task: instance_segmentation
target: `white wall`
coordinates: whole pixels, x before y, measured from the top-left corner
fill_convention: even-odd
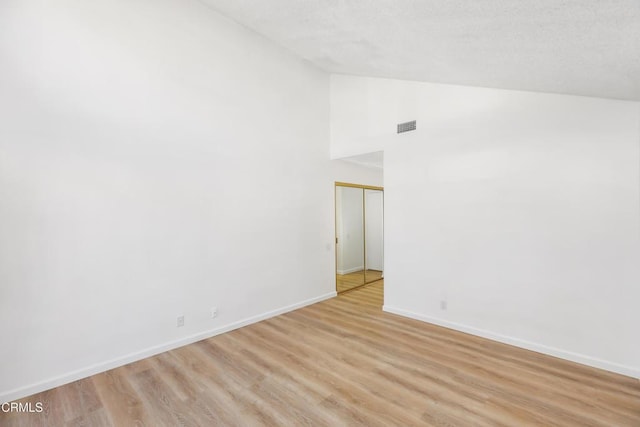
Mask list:
[[[640,103],[334,75],[331,82],[332,156],[349,155],[384,149],[385,211],[385,310],[439,324],[640,378],[640,342],[638,338],[640,285]],[[417,119],[417,132],[395,135],[395,123]],[[448,310],[441,309],[441,301],[448,302]]]
[[[335,293],[334,261],[333,180],[359,174],[329,161],[328,76],[195,1],[128,1],[122,0],[45,2],[18,0],[0,2],[0,336],[0,402],[17,398],[329,296]],[[186,326],[176,328],[176,317],[184,314]],[[209,318],[212,306],[220,308],[218,318]]]

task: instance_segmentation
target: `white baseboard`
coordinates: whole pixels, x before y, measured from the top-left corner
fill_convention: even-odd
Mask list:
[[[507,344],[574,362],[585,365],[605,370],[640,379],[640,367],[635,367],[627,366],[599,359],[593,357],[540,344],[496,333],[489,331],[442,319],[424,315],[402,309],[384,305],[383,311],[390,313],[441,326]]]
[[[151,347],[113,359],[95,364],[33,384],[0,393],[0,403],[8,402],[22,398],[100,373],[162,353],[177,348],[252,324],[269,318],[313,304],[337,296],[335,291],[257,315],[219,327],[201,332],[182,338]]]
[[[362,271],[364,270],[364,266],[359,266],[351,268],[342,270],[337,270],[337,274],[342,275],[349,274],[355,272]]]

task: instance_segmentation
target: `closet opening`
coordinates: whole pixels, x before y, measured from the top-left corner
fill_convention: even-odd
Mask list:
[[[384,260],[383,241],[384,219],[383,211],[384,199],[383,187],[379,187],[347,183],[335,182],[336,266],[336,292],[341,293],[346,292],[383,279],[384,275]]]

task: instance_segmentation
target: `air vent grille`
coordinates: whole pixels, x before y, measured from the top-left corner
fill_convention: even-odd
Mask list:
[[[416,130],[416,120],[398,124],[397,127],[397,133],[399,134],[405,132]]]

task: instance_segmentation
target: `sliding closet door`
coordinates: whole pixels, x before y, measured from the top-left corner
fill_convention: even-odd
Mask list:
[[[336,183],[335,192],[336,222],[336,288],[338,292],[343,292],[382,278],[384,261],[383,252],[383,188],[355,184],[341,183]]]
[[[383,191],[380,190],[364,189],[365,205],[365,252],[366,256],[365,261],[365,282],[370,282],[382,278],[384,261],[383,240]]]
[[[362,188],[336,186],[336,277],[337,291],[342,292],[361,285],[365,283],[364,266],[364,197]]]

